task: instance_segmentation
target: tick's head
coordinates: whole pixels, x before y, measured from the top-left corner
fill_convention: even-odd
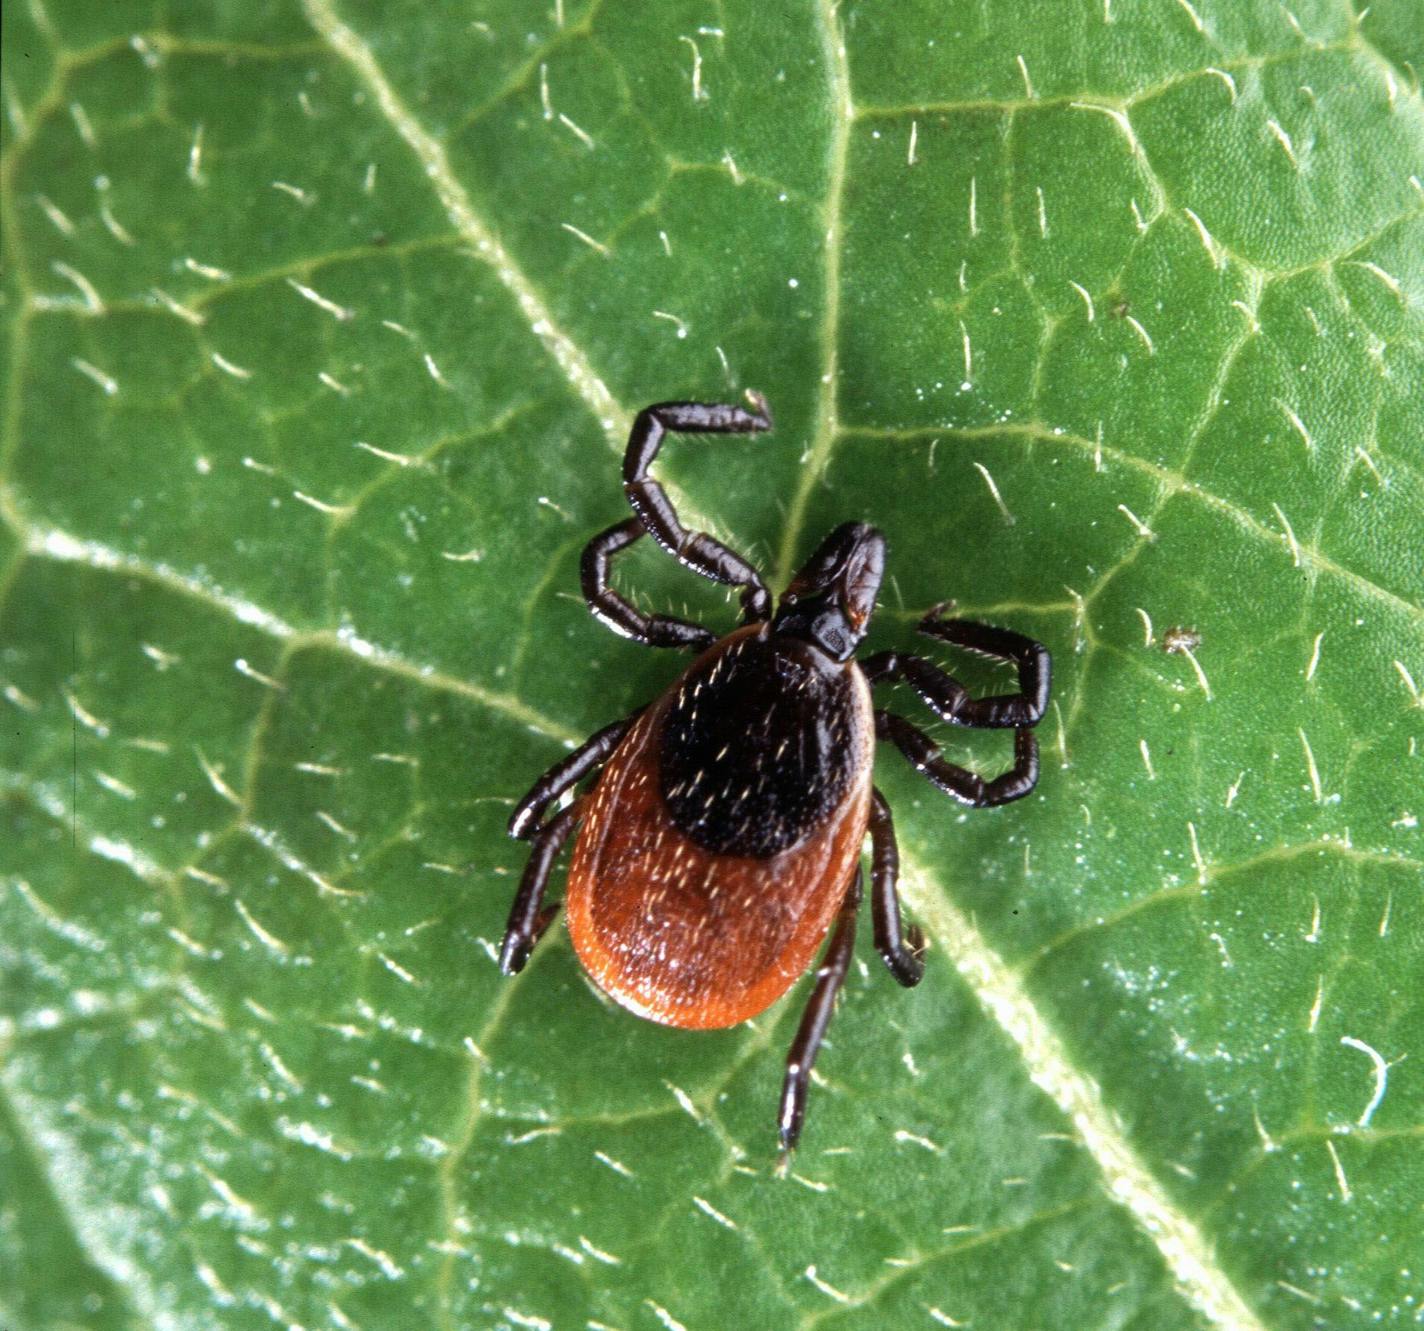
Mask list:
[[[773,631],[813,643],[836,661],[848,661],[863,639],[883,576],[885,545],[883,534],[870,525],[855,522],[843,524],[826,537],[783,594],[773,622]]]

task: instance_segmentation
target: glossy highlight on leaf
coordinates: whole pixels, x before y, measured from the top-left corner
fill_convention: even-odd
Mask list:
[[[1424,830],[1424,27],[1416,0],[1085,0],[1081,3],[486,3],[17,0],[3,7],[0,178],[0,1322],[8,1328],[619,1328],[1348,1328],[1416,1325],[1424,1305]],[[894,805],[907,908],[930,942],[924,983],[901,991],[861,937],[792,1171],[777,1178],[772,1113],[804,983],[752,1025],[700,1034],[658,1028],[598,1000],[557,928],[511,981],[492,956],[526,849],[502,834],[512,802],[568,747],[660,694],[686,661],[608,635],[577,599],[579,548],[625,512],[617,461],[638,408],[671,397],[724,401],[765,392],[774,433],[671,445],[658,465],[683,514],[758,562],[775,592],[837,523],[873,522],[890,544],[869,650],[910,647],[915,622],[935,604],[1042,639],[1056,663],[1038,790],[1009,809],[962,811],[883,753],[875,777]],[[737,607],[648,550],[616,573],[635,603],[730,628]],[[1002,771],[1008,737],[938,730],[952,760]],[[935,657],[987,693],[1007,678],[971,656]]]

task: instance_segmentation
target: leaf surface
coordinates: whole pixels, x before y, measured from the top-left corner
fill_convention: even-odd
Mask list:
[[[4,395],[0,546],[0,1320],[22,1327],[883,1327],[1346,1328],[1418,1322],[1424,1194],[1424,608],[1424,23],[1416,0],[1334,3],[869,4],[480,5],[475,17],[403,0],[168,6],[31,2],[4,6]],[[1057,668],[1034,796],[998,812],[959,811],[886,754],[876,772],[897,813],[907,906],[931,939],[924,985],[901,993],[862,939],[790,1177],[775,1177],[773,1108],[805,986],[751,1026],[701,1035],[656,1028],[596,1000],[557,930],[515,982],[491,962],[525,851],[502,836],[511,801],[571,744],[659,693],[681,662],[609,637],[576,597],[581,544],[624,513],[617,457],[634,411],[667,396],[732,400],[748,387],[771,397],[778,430],[760,440],[674,440],[658,465],[686,516],[752,554],[779,587],[830,525],[861,518],[887,532],[892,564],[871,646],[912,649],[915,619],[938,601],[1043,639]],[[644,549],[620,566],[630,596],[729,627],[728,600]],[[1007,761],[1007,737],[935,729],[951,758],[991,772]],[[981,662],[954,660],[975,688],[1003,682]]]

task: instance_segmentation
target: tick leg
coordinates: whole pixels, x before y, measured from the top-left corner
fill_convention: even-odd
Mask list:
[[[1015,734],[1015,762],[1009,771],[989,781],[962,767],[949,763],[933,740],[905,718],[878,708],[875,713],[877,737],[893,741],[911,764],[941,790],[964,803],[978,808],[1005,804],[1026,796],[1035,787],[1039,772],[1038,747],[1033,733],[1027,729],[1018,729]]]
[[[811,1070],[834,1010],[835,1001],[845,979],[853,952],[856,919],[861,893],[861,875],[858,866],[838,915],[835,929],[817,972],[816,981],[789,1051],[779,1111],[779,1132],[784,1161],[797,1144],[804,1120]]]
[[[974,699],[960,682],[927,659],[891,651],[877,654],[862,661],[862,668],[870,681],[907,682],[943,721],[962,726],[981,728],[1031,727],[1041,719],[1047,706],[1051,675],[1051,658],[1043,644],[1011,631],[971,621],[941,618],[937,609],[930,612],[919,625],[920,633],[1017,665],[1019,692]]]
[[[532,840],[542,829],[540,822],[548,806],[573,787],[591,771],[610,756],[639,714],[641,710],[602,729],[575,750],[549,768],[535,783],[515,807],[508,824],[508,834],[515,839]]]
[[[643,409],[635,419],[624,461],[623,474],[625,494],[642,527],[669,553],[687,567],[711,581],[740,588],[743,622],[758,622],[771,617],[771,597],[757,570],[744,558],[705,533],[684,529],[662,485],[648,474],[666,433],[753,433],[771,429],[770,411],[760,394],[748,394],[754,411],[737,405],[687,402],[663,402]]]
[[[513,903],[500,950],[499,965],[504,974],[513,975],[522,970],[533,947],[555,918],[558,908],[557,903],[545,906],[543,899],[554,862],[577,822],[580,804],[577,800],[532,834],[532,850]]]
[[[593,537],[584,549],[581,561],[581,583],[583,594],[593,614],[615,632],[650,646],[705,649],[716,641],[716,635],[702,626],[672,616],[643,614],[608,584],[611,559],[646,534],[641,519],[633,518],[616,525]]]
[[[898,852],[890,806],[878,789],[873,789],[869,826],[872,841],[871,906],[874,942],[876,949],[898,983],[907,988],[919,984],[923,974],[924,937],[917,925],[911,925],[902,938],[901,911],[897,888],[898,868]]]
[[[546,822],[540,821],[551,804],[610,756],[640,713],[636,712],[596,733],[588,741],[547,770],[517,805],[508,826],[510,836],[534,843],[510,914],[500,953],[500,969],[510,976],[522,969],[532,948],[553,921],[558,905],[544,906],[543,898],[555,859],[577,822],[578,800]]]

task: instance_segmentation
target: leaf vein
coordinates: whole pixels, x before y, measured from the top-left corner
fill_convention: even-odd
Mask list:
[[[1182,1212],[1134,1148],[1091,1077],[1075,1064],[1066,1046],[1039,1011],[1020,978],[991,947],[970,918],[953,904],[949,895],[924,868],[902,852],[902,888],[907,898],[985,1010],[1015,1043],[1034,1084],[1044,1091],[1072,1123],[1083,1145],[1103,1175],[1109,1195],[1128,1212],[1157,1247],[1183,1297],[1222,1331],[1264,1331],[1263,1325],[1219,1265],[1210,1243],[1198,1226]]]
[[[329,0],[303,0],[309,22],[340,58],[347,62],[374,97],[383,115],[419,159],[453,225],[513,296],[531,329],[614,444],[620,446],[632,420],[629,412],[617,402],[581,348],[562,330],[533,284],[474,207],[465,188],[455,174],[443,145],[414,117],[398,95],[365,41],[339,18]]]

